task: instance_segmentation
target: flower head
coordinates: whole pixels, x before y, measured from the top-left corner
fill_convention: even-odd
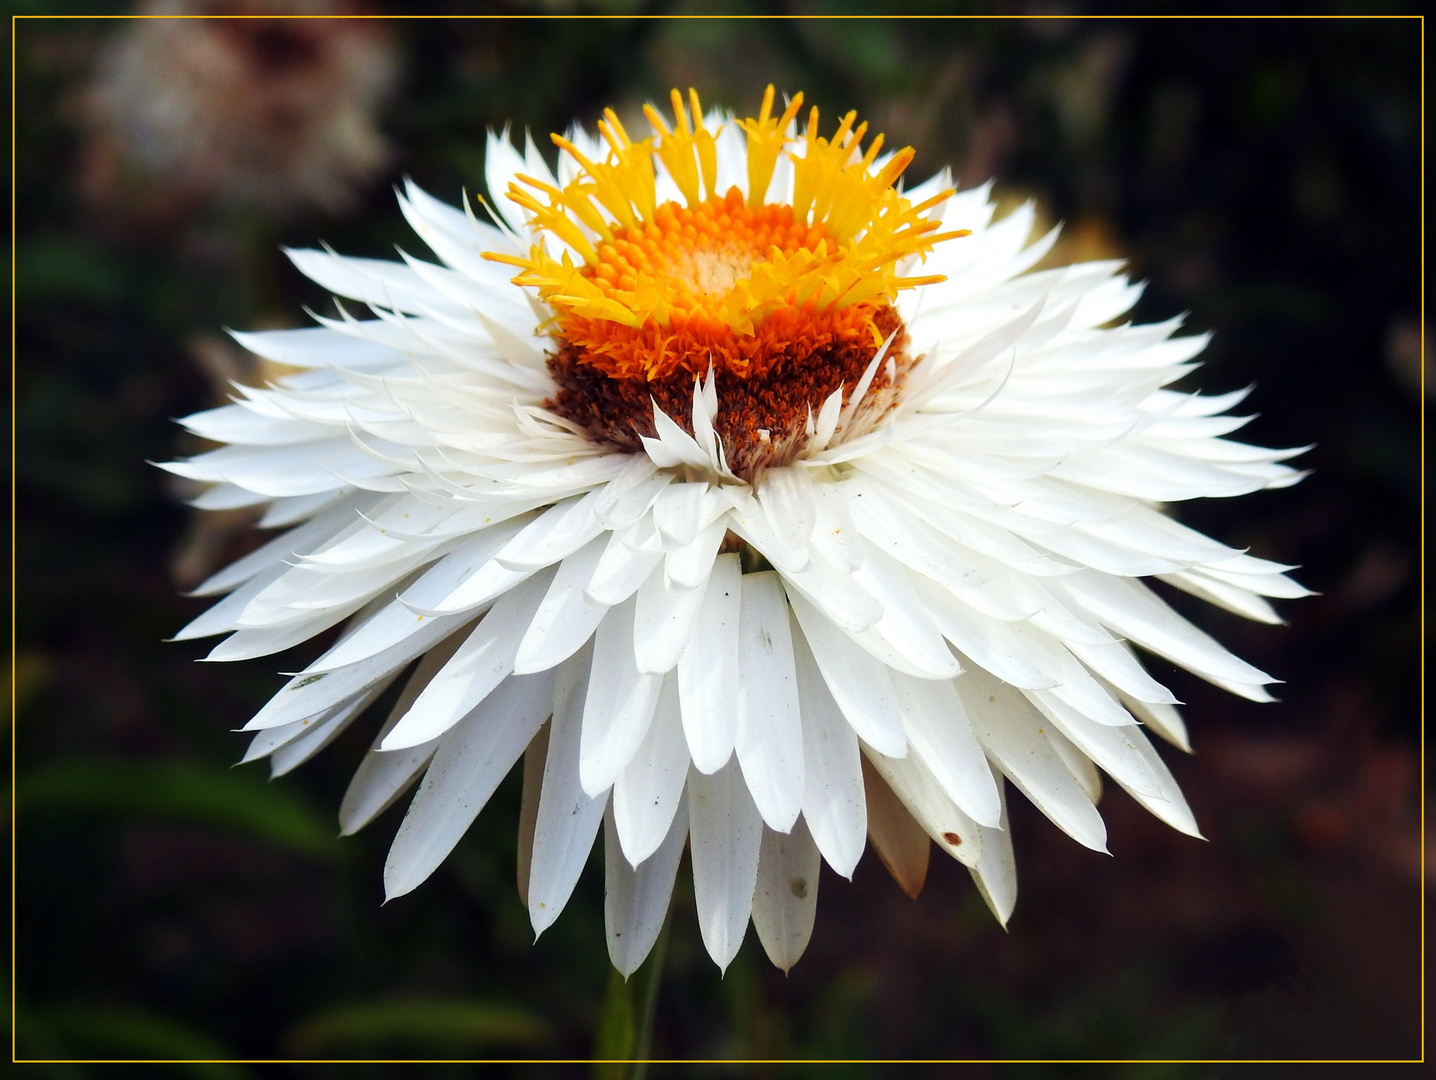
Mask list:
[[[1031,272],[1056,235],[1030,243],[1031,207],[994,222],[987,187],[955,193],[946,174],[903,189],[911,149],[889,154],[850,113],[826,137],[815,109],[799,130],[800,98],[777,113],[771,88],[757,117],[739,121],[674,94],[671,120],[650,109],[651,137],[635,142],[615,115],[562,137],[556,174],[533,144],[490,138],[487,175],[494,224],[407,186],[399,205],[439,261],[384,262],[295,250],[295,264],[323,287],[370,307],[306,329],[235,335],[256,354],[306,370],[185,421],[191,431],[230,445],[168,468],[212,484],[200,506],[266,505],[264,525],[288,530],[204,584],[201,594],[228,594],[179,636],[230,633],[209,658],[230,661],[278,652],[343,622],[340,638],[254,716],[248,760],[269,756],[278,775],[318,752],[402,674],[406,681],[340,807],[346,834],[369,822],[421,778],[385,867],[389,896],[411,891],[438,866],[521,755],[525,758],[519,884],[538,932],[557,918],[603,826],[610,957],[630,973],[655,941],[687,841],[703,941],[720,966],[735,956],[750,917],[770,958],[786,969],[802,954],[813,924],[820,859],[847,878],[870,840],[904,888],[920,888],[930,840],[967,866],[999,920],[1010,914],[1017,889],[1003,793],[1008,781],[1079,842],[1103,850],[1098,768],[1174,827],[1196,835],[1192,814],[1143,729],[1186,747],[1174,696],[1142,667],[1138,647],[1256,701],[1271,680],[1180,617],[1140,579],[1154,577],[1254,619],[1278,621],[1265,597],[1304,595],[1280,566],[1231,549],[1173,520],[1161,504],[1292,484],[1283,453],[1230,441],[1239,394],[1209,397],[1165,389],[1189,370],[1206,339],[1173,336],[1179,324],[1113,325],[1140,293],[1108,262]]]

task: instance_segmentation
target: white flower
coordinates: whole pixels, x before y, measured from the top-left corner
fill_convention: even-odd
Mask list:
[[[1278,621],[1265,598],[1304,595],[1279,566],[1232,549],[1172,520],[1160,504],[1286,485],[1299,478],[1280,453],[1224,439],[1244,421],[1224,415],[1243,394],[1208,397],[1163,388],[1189,371],[1206,338],[1172,336],[1179,324],[1113,325],[1140,294],[1110,262],[1031,272],[1055,235],[1030,243],[1030,206],[994,223],[987,187],[955,194],[945,173],[902,193],[894,184],[913,153],[882,154],[848,115],[830,139],[795,126],[801,97],[775,117],[771,88],[758,118],[740,121],[674,99],[674,127],[649,109],[655,138],[634,144],[610,111],[597,137],[571,131],[555,176],[534,145],[490,138],[487,176],[496,225],[407,186],[400,209],[440,261],[387,262],[295,250],[295,264],[323,287],[369,307],[306,329],[235,335],[257,355],[305,370],[184,422],[194,433],[229,445],[168,469],[212,484],[200,507],[268,506],[263,525],[289,530],[212,578],[199,593],[229,594],[178,636],[230,633],[209,658],[240,660],[285,650],[342,621],[343,635],[255,715],[247,761],[268,755],[278,776],[319,751],[417,660],[340,808],[345,834],[369,822],[422,776],[385,867],[388,896],[410,892],[439,865],[525,750],[520,883],[537,932],[559,915],[603,823],[610,957],[624,974],[637,968],[658,934],[687,839],[703,941],[726,967],[752,919],[770,959],[785,970],[802,954],[813,924],[820,858],[849,878],[869,838],[903,886],[920,888],[930,838],[967,867],[999,920],[1009,917],[1017,888],[1002,791],[1005,778],[1081,844],[1104,850],[1098,767],[1165,822],[1196,836],[1192,814],[1142,727],[1186,748],[1174,696],[1143,669],[1135,645],[1254,701],[1271,680],[1177,615],[1140,579],[1151,576],[1256,620]]]

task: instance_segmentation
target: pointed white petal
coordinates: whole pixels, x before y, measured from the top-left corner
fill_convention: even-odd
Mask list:
[[[661,551],[636,549],[628,545],[618,532],[610,537],[586,590],[589,597],[596,603],[614,606],[629,598],[649,576],[663,557]]]
[[[709,777],[695,770],[690,773],[688,783],[689,825],[695,896],[701,936],[708,953],[721,969],[726,969],[740,947],[750,915],[756,881],[763,824],[735,759]]]
[[[965,672],[956,685],[981,744],[996,765],[1045,815],[1077,841],[1097,851],[1106,851],[1106,833],[1102,819],[1042,731],[1048,722],[1016,691],[976,668]]]
[[[390,849],[384,872],[386,899],[407,894],[426,879],[454,847],[551,712],[553,680],[552,674],[513,676],[440,740],[440,745]]]
[[[321,751],[343,732],[390,684],[399,673],[395,672],[351,702],[339,708],[327,720],[312,726],[308,731],[275,751],[271,757],[270,779],[275,779],[292,771]]]
[[[922,828],[940,848],[965,865],[975,865],[981,856],[981,835],[979,827],[948,797],[924,763],[914,753],[903,759],[887,758],[867,748],[867,759]]]
[[[806,468],[790,466],[764,471],[758,487],[758,498],[773,529],[784,547],[799,550],[805,548],[815,527],[816,508],[811,479]]]
[[[455,635],[434,648],[420,660],[356,771],[342,800],[339,813],[341,835],[351,835],[383,812],[420,774],[437,747],[438,740],[399,752],[385,753],[378,750],[381,742],[428,683],[449,659],[462,640],[462,635]]]
[[[952,681],[922,680],[894,672],[892,682],[901,707],[911,755],[919,757],[931,772],[944,792],[968,815],[981,825],[996,826],[1000,814],[1000,803],[995,778]]]
[[[594,636],[593,665],[585,699],[579,760],[579,772],[584,790],[595,796],[610,787],[630,761],[646,733],[656,705],[663,676],[642,674],[636,668],[633,649],[635,601],[632,597],[609,611]]]
[[[438,674],[428,684],[409,710],[385,739],[382,750],[406,749],[440,736],[478,704],[513,671],[513,661],[519,643],[553,575],[544,571],[514,588],[498,600]]]
[[[677,667],[683,727],[695,768],[705,774],[715,773],[733,754],[737,727],[737,701],[740,688],[739,661],[741,581],[741,565],[737,554],[718,555],[705,594],[699,616],[699,643],[681,655]]]
[[[858,646],[813,608],[800,593],[789,592],[789,601],[827,686],[849,724],[862,740],[891,758],[906,754],[906,737],[903,730],[901,713],[889,675],[890,668]]]
[[[691,543],[681,548],[667,552],[665,556],[665,575],[672,585],[694,588],[705,582],[712,571],[712,566],[727,532],[726,518],[721,518],[701,530]]]
[[[757,882],[753,900],[752,921],[771,963],[787,973],[806,949],[815,920],[820,862],[819,852],[803,820],[799,818],[788,835],[765,827],[761,844]]]
[[[735,750],[754,800],[767,826],[783,833],[791,828],[801,809],[804,790],[803,741],[786,596],[776,571],[742,575],[741,588],[739,658],[741,675]]]
[[[605,815],[605,863],[606,867],[605,918],[609,955],[613,965],[626,979],[640,966],[656,942],[667,914],[677,871],[688,833],[688,810],[680,798],[680,804],[659,847],[637,868],[632,867],[622,853],[612,811]]]
[[[698,623],[705,591],[706,578],[695,587],[667,583],[665,574],[655,570],[638,590],[635,615],[634,652],[638,670],[646,674],[662,674],[674,668]],[[698,642],[701,648],[701,629]]]
[[[1178,709],[1170,705],[1140,702],[1134,699],[1123,698],[1123,701],[1138,719],[1164,739],[1188,753],[1192,751],[1185,724]]]
[[[667,834],[686,780],[690,761],[681,722],[676,674],[671,673],[664,678],[653,720],[638,750],[614,785],[612,800],[616,825],[625,857],[634,866],[638,866],[656,850]]]
[[[1101,775],[1091,759],[1071,742],[1054,724],[1044,732],[1062,760],[1094,805],[1099,802],[1103,789]]]
[[[833,699],[794,616],[792,637],[802,719],[805,780],[802,814],[823,857],[837,874],[850,879],[866,845],[867,819],[858,740]]]
[[[579,781],[579,754],[585,683],[590,677],[590,652],[586,648],[557,668],[548,750],[535,829],[527,901],[535,935],[541,934],[556,919],[567,902],[589,856],[609,794],[602,789],[596,797],[586,793]]]
[[[568,658],[590,639],[609,607],[592,600],[585,591],[608,541],[600,536],[563,561],[520,641],[514,658],[514,671],[521,674],[547,670]]]
[[[979,826],[982,842],[982,854],[977,864],[969,868],[979,892],[1000,923],[1005,927],[1015,906],[1017,895],[1017,877],[1004,786],[998,785],[1004,803],[998,828]]]
[[[1048,691],[1028,691],[1028,698],[1074,746],[1124,786],[1150,796],[1159,794],[1159,784],[1137,744],[1147,745],[1136,723],[1121,727],[1099,724]]]
[[[1236,657],[1213,639],[1182,618],[1141,582],[1088,571],[1063,578],[1060,583],[1076,601],[1114,630],[1140,645],[1185,667],[1204,678],[1256,685],[1274,682],[1271,677]]]

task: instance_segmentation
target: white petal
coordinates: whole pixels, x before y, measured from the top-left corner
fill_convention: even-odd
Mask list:
[[[998,784],[1003,804],[999,827],[978,826],[982,841],[982,853],[977,865],[968,867],[979,892],[1000,923],[1005,927],[1015,906],[1017,895],[1017,876],[1004,787]]]
[[[524,210],[508,198],[507,193],[510,183],[514,182],[517,175],[528,171],[523,158],[510,142],[506,134],[497,136],[491,131],[487,140],[485,158],[485,183],[493,204],[512,230],[521,235],[528,233]]]
[[[753,898],[752,920],[764,949],[772,963],[787,973],[806,949],[815,920],[820,862],[819,852],[803,821],[799,818],[789,835],[764,827],[760,853],[756,888]]]
[[[604,530],[605,526],[597,520],[594,508],[599,492],[592,493],[557,503],[523,528],[494,558],[508,569],[527,570],[541,568],[572,554]]]
[[[1186,752],[1191,753],[1191,747],[1185,724],[1179,711],[1174,706],[1157,703],[1147,703],[1128,698],[1122,698],[1124,702],[1136,717],[1161,737]]]
[[[705,592],[706,578],[694,588],[667,582],[665,574],[655,569],[637,592],[634,631],[634,654],[638,670],[647,674],[662,674],[673,669],[698,624]],[[702,634],[700,629],[698,644],[701,648]]]
[[[989,671],[1007,683],[1024,688],[1049,688],[1057,681],[1037,665],[1006,622],[985,615],[971,607],[956,595],[945,590],[933,590],[930,612],[945,637],[963,654],[975,664]]]
[[[399,673],[395,672],[354,700],[336,710],[332,716],[318,724],[311,725],[309,730],[275,751],[271,757],[270,779],[274,779],[287,774],[317,754],[342,733],[389,685]]]
[[[311,521],[287,531],[213,575],[193,591],[191,595],[206,596],[226,592],[263,571],[315,550],[352,525],[360,513],[372,508],[378,498],[369,492],[349,498]]]
[[[1070,740],[1130,794],[1158,817],[1180,831],[1195,837],[1201,836],[1189,807],[1170,772],[1137,726],[1111,728],[1094,723],[1058,703],[1046,702],[1044,710]]]
[[[685,784],[690,761],[681,722],[676,674],[670,673],[664,680],[652,722],[638,750],[614,785],[612,800],[615,820],[624,855],[633,866],[638,866],[653,854],[667,834]]]
[[[589,639],[608,610],[608,606],[592,600],[585,590],[609,541],[600,536],[562,562],[518,646],[514,661],[514,670],[520,674],[546,670],[568,658]]]
[[[772,527],[785,547],[800,550],[805,548],[815,526],[816,508],[810,477],[806,468],[790,467],[765,470],[758,486],[758,498]]]
[[[979,826],[949,798],[925,764],[914,753],[903,759],[887,758],[869,749],[866,756],[873,767],[882,777],[907,810],[940,848],[965,865],[972,866],[980,859],[982,843]]]
[[[803,596],[790,592],[789,601],[827,686],[849,724],[862,740],[889,757],[900,757],[907,752],[899,705],[892,687],[888,666],[859,647],[807,603]]]
[[[791,828],[801,810],[804,788],[803,740],[786,596],[776,572],[766,571],[741,576],[739,662],[741,674],[735,750],[754,800],[767,826],[784,833]]]
[[[804,568],[798,571],[784,570],[783,575],[791,596],[794,588],[829,621],[849,634],[862,634],[876,625],[884,613],[882,604],[864,586],[854,579],[850,571],[832,563],[816,549],[824,545],[815,544],[813,556]]]
[[[688,782],[689,826],[695,898],[702,941],[713,960],[725,971],[740,947],[749,919],[755,889],[763,824],[736,761],[731,761],[711,776],[692,770]]]
[[[356,771],[341,802],[339,817],[342,835],[351,835],[383,812],[419,775],[437,748],[438,740],[399,752],[385,753],[378,749],[384,738],[409,708],[416,697],[449,659],[462,640],[462,635],[456,635],[430,651],[420,660]]]
[[[929,613],[929,606],[915,588],[907,570],[884,553],[870,548],[862,567],[853,572],[853,577],[883,605],[883,617],[871,629],[855,636],[859,642],[891,667],[921,678],[955,677],[961,670]]]
[[[805,569],[811,561],[811,555],[806,545],[792,546],[785,542],[770,521],[767,512],[756,499],[751,499],[735,508],[731,515],[729,528],[767,558],[776,568],[785,573],[796,573]]]
[[[715,772],[729,760],[734,750],[737,726],[737,704],[740,687],[739,650],[741,583],[741,567],[738,554],[726,554],[716,557],[699,616],[699,644],[681,654],[677,668],[683,728],[695,768],[707,775]]]
[[[382,750],[400,750],[437,738],[484,699],[513,671],[514,659],[520,641],[553,575],[545,571],[515,587],[496,602],[444,667],[427,686],[385,740]]]
[[[872,485],[866,485],[851,501],[855,521],[863,536],[874,545],[908,567],[952,588],[969,588],[981,583],[981,576],[957,546],[936,536],[893,500],[885,499]]]
[[[1090,758],[1065,737],[1055,724],[1043,730],[1045,734],[1070,772],[1094,805],[1098,804],[1103,793],[1103,781],[1099,771]]]
[[[646,733],[658,699],[663,676],[641,674],[636,668],[633,647],[635,601],[631,598],[609,611],[594,636],[593,665],[584,705],[579,771],[584,790],[595,796],[611,786],[636,752]]]
[[[1029,699],[1074,746],[1125,787],[1149,796],[1160,794],[1158,782],[1138,747],[1138,742],[1147,745],[1136,723],[1125,726],[1109,726],[1092,720],[1048,691],[1029,691]]]
[[[981,825],[996,826],[1001,810],[997,785],[971,722],[952,682],[944,680],[919,680],[894,671],[892,682],[901,707],[911,755],[919,757],[931,772],[944,792],[968,815]]]
[[[1075,656],[1125,695],[1153,703],[1176,704],[1176,697],[1165,687],[1149,675],[1125,643],[1117,642],[1098,645],[1067,641],[1066,646]]]
[[[995,764],[1046,816],[1081,844],[1105,853],[1105,825],[1094,807],[1043,733],[1044,720],[1015,690],[1000,683],[978,669],[966,671],[956,685],[981,743]]]
[[[407,637],[390,647],[361,661],[328,671],[304,671],[293,677],[245,726],[243,730],[254,730],[286,724],[324,711],[355,696],[402,667],[438,642],[461,628],[470,616],[426,619]]]
[[[569,659],[557,670],[549,744],[535,829],[527,901],[535,935],[541,934],[556,919],[567,902],[589,856],[609,795],[604,789],[595,797],[586,793],[579,781],[580,734],[583,722],[584,683],[590,678],[590,651],[586,649]]]
[[[726,518],[720,518],[700,531],[693,541],[681,548],[666,552],[664,571],[666,577],[671,584],[691,588],[696,587],[706,581],[727,532]]]
[[[609,955],[612,965],[625,977],[632,975],[647,957],[658,937],[668,912],[676,874],[688,834],[688,809],[681,800],[666,835],[656,851],[637,868],[632,867],[621,851],[612,811],[605,815],[605,862],[606,866],[605,917]]]
[[[1098,574],[1088,571],[1062,579],[1061,584],[1078,602],[1118,633],[1206,678],[1246,684],[1263,684],[1273,682],[1271,677],[1237,658],[1213,639],[1190,624],[1140,582]]]
[[[674,483],[663,489],[653,504],[652,513],[655,525],[668,543],[675,548],[685,546],[694,540],[703,524],[704,500],[710,486],[706,483],[697,482],[693,483]]]
[[[594,602],[612,606],[627,600],[647,578],[663,557],[661,551],[640,550],[629,546],[618,532],[610,537],[586,590],[587,594]]]
[[[792,637],[802,716],[805,783],[802,814],[823,857],[837,874],[850,879],[865,847],[867,819],[858,740],[839,709],[823,679],[806,640],[795,620]]]
[[[437,752],[399,829],[386,862],[384,880],[387,899],[406,894],[423,882],[451,851],[551,712],[554,676],[548,674],[511,677],[441,740]]]

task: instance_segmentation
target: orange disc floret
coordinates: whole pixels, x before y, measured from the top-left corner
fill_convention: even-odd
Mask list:
[[[833,241],[823,226],[797,222],[791,207],[784,205],[747,206],[740,191],[735,186],[722,198],[709,199],[691,207],[668,201],[657,208],[652,222],[615,230],[612,240],[597,247],[598,259],[585,265],[579,272],[612,298],[634,309],[655,306],[660,297],[643,296],[644,291],[658,291],[670,311],[724,317],[723,302],[740,282],[750,279],[754,264],[769,259],[774,248],[786,257]]]
[[[636,328],[608,321],[571,316],[561,320],[563,341],[577,350],[591,367],[613,378],[655,381],[682,372],[701,377],[711,368],[744,378],[799,364],[813,354],[843,345],[876,345],[884,339],[873,321],[877,306],[868,304],[840,309],[813,310],[811,306],[777,308],[755,325],[753,333],[736,335],[729,326],[700,312],[674,312],[667,327],[650,322]]]

